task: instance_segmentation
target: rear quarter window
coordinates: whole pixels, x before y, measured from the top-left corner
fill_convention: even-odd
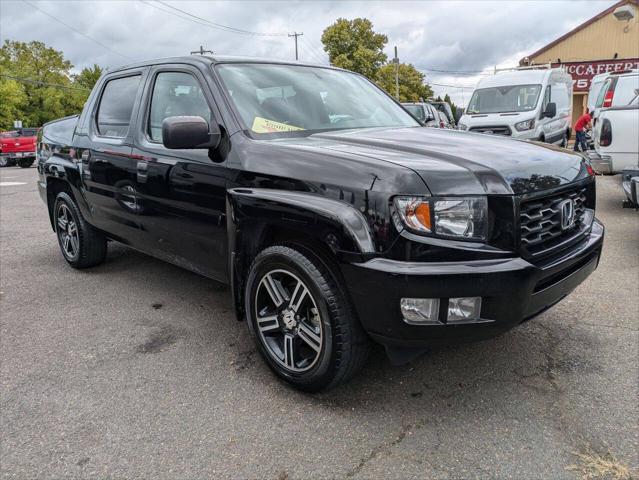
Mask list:
[[[139,86],[141,77],[140,75],[111,79],[105,84],[98,108],[96,119],[98,133],[102,136],[123,138],[127,135],[135,100]]]
[[[625,106],[631,103],[631,102],[636,96],[639,90],[639,75],[619,76],[615,89],[612,106]]]

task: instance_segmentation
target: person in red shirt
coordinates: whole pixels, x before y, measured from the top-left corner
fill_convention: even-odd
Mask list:
[[[574,147],[574,151],[580,151],[584,152],[587,150],[586,133],[585,131],[590,129],[592,120],[591,113],[588,109],[583,115],[579,117],[574,127],[575,132],[576,136]]]

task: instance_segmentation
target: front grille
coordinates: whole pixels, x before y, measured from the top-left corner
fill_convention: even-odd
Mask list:
[[[573,238],[582,234],[586,217],[587,201],[587,186],[574,189],[548,196],[524,201],[520,205],[520,223],[521,249],[528,255],[536,256],[557,248]],[[566,200],[572,200],[574,204],[574,223],[566,229],[562,228],[562,219],[561,204]]]
[[[477,127],[470,127],[469,131],[477,133],[484,133],[498,135],[507,136],[511,136],[512,132],[508,126],[481,126]]]

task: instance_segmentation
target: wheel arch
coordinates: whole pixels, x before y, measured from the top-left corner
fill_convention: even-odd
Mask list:
[[[376,252],[373,237],[363,214],[354,207],[344,202],[304,192],[281,191],[269,189],[249,189],[237,188],[228,191],[227,204],[227,230],[229,237],[229,276],[237,320],[244,319],[244,303],[243,294],[246,275],[255,256],[262,250],[272,245],[283,244],[295,246],[316,256],[334,271],[339,272],[338,264],[345,259],[361,258]]]

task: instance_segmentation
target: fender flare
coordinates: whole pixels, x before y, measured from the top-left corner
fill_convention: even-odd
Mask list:
[[[359,257],[373,255],[376,250],[372,234],[366,219],[362,213],[353,206],[345,202],[313,193],[262,188],[235,188],[227,190],[227,203],[228,273],[237,320],[243,320],[243,300],[242,296],[243,280],[241,276],[248,267],[244,257],[256,253],[260,245],[259,230],[249,230],[256,227],[279,227],[296,229],[328,245],[334,252],[348,255],[353,254]],[[343,242],[347,243],[348,250],[339,249],[344,244],[333,245],[321,236],[328,231],[339,234]],[[250,231],[245,235],[244,230]]]
[[[300,215],[310,222],[319,218],[329,223],[342,228],[342,232],[347,235],[357,249],[357,253],[366,254],[375,253],[375,247],[372,235],[366,219],[362,213],[351,205],[345,202],[311,193],[295,191],[285,191],[273,189],[257,188],[235,188],[227,190],[234,206],[231,212],[232,221],[237,224],[241,220],[240,216],[248,214],[247,210],[278,210],[282,214]],[[281,215],[272,219],[286,222],[287,218]],[[299,224],[304,220],[295,219]]]

